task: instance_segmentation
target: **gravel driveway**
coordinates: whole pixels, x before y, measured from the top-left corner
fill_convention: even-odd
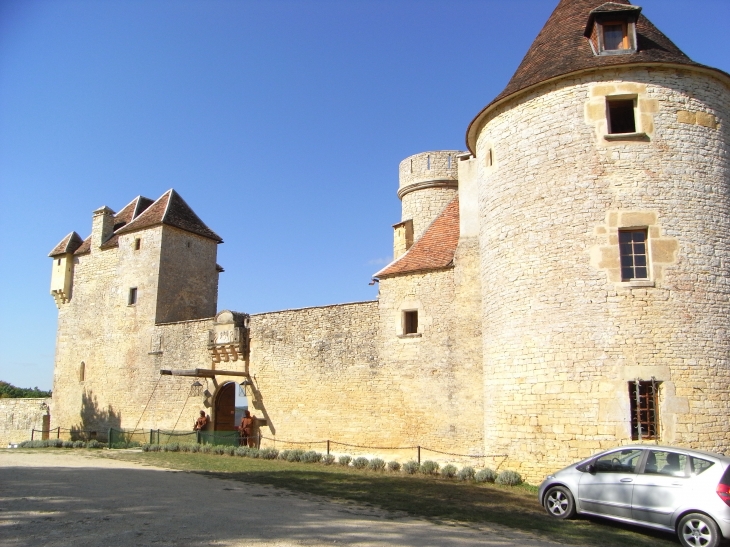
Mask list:
[[[207,477],[199,474],[161,469],[71,451],[41,450],[31,453],[0,449],[0,545],[6,547],[77,546],[264,546],[269,547],[349,545],[363,547],[392,545],[420,547],[509,546],[543,547],[557,545],[525,534],[502,528],[441,525],[356,504],[335,502],[314,496],[301,495],[277,488]]]

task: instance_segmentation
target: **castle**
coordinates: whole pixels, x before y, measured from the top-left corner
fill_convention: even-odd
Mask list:
[[[379,284],[378,300],[250,315],[218,309],[216,249],[222,241],[172,189],[155,201],[139,196],[116,213],[105,206],[93,212],[91,235],[85,239],[72,232],[49,254],[54,260],[51,288],[59,313],[51,427],[62,426],[187,429],[200,408],[209,408],[215,430],[231,430],[234,388],[244,382],[265,438],[292,441],[331,439],[367,447],[424,445],[450,454],[507,454],[502,464],[535,482],[547,472],[604,448],[639,441],[655,441],[717,451],[730,450],[730,236],[730,74],[691,61],[629,1],[561,0],[503,92],[474,117],[466,132],[467,151],[434,151],[414,155],[400,163],[398,196],[402,202],[402,217],[394,227],[394,260],[373,277]],[[203,395],[190,395],[193,379],[205,384]]]

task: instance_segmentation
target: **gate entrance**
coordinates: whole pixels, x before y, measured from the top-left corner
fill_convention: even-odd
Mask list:
[[[220,389],[216,398],[215,405],[215,410],[214,431],[236,431],[235,414],[235,399],[237,384],[232,381],[223,385]]]

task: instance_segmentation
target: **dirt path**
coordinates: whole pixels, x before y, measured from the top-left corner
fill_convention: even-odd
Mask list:
[[[360,505],[340,503],[265,486],[205,477],[198,474],[160,469],[69,451],[20,452],[0,449],[0,545],[7,547],[70,546],[75,547],[98,546],[259,546],[272,547],[345,545],[368,547],[391,545],[420,547],[511,546],[544,547],[557,545],[509,529],[441,525]]]

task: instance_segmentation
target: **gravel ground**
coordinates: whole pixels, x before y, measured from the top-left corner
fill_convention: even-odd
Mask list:
[[[335,502],[314,496],[301,495],[277,488],[207,477],[199,474],[161,469],[67,450],[39,450],[34,453],[0,449],[0,544],[4,547],[74,546],[260,546],[271,547],[348,545],[362,547],[393,545],[418,547],[511,546],[544,547],[558,545],[526,534],[503,528],[438,524],[357,504]]]

